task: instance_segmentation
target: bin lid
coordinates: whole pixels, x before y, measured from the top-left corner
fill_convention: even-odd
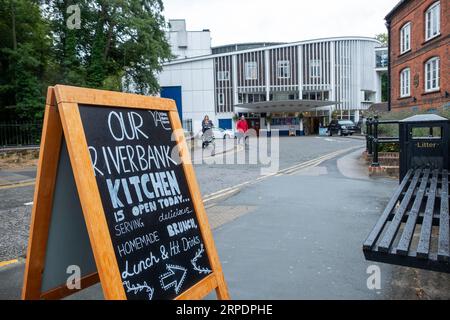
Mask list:
[[[415,115],[404,119],[399,121],[400,122],[425,122],[444,121],[449,121],[448,119],[435,114],[422,114],[418,115]]]

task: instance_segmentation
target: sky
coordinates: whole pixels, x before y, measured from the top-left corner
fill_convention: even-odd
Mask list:
[[[377,34],[386,32],[384,17],[400,0],[240,0],[163,0],[164,6],[164,14],[167,20],[172,19],[185,19],[188,31],[211,29],[212,46],[246,42],[290,42],[327,37],[344,36],[362,36],[373,37]]]

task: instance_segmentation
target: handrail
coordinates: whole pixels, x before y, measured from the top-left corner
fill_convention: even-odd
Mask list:
[[[395,124],[399,125],[399,120],[382,120],[381,122],[376,114],[373,119],[369,117],[366,121],[366,148],[367,154],[372,156],[372,160],[371,167],[380,167],[378,156],[378,148],[380,144],[387,143],[399,143],[399,137],[378,137],[378,126],[381,124]]]

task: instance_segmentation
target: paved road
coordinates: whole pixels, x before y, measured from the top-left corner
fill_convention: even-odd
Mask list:
[[[396,181],[388,179],[367,179],[365,170],[358,161],[358,152],[310,166],[305,169],[291,171],[262,180],[242,189],[225,199],[219,199],[207,208],[208,215],[213,222],[215,240],[232,297],[236,299],[257,298],[265,299],[294,298],[356,298],[360,299],[387,298],[450,298],[450,276],[431,272],[421,271],[381,264],[382,284],[381,290],[369,290],[366,285],[367,276],[366,269],[371,263],[365,261],[361,251],[361,244],[375,222],[396,185]],[[281,139],[281,168],[285,169],[293,165],[334,151],[362,145],[362,141],[335,137],[332,142],[326,138],[307,137]],[[197,176],[204,194],[210,193],[235,184],[260,178],[260,171],[257,166],[207,165],[196,165]],[[0,269],[0,298],[18,298],[24,265],[20,263]],[[73,297],[75,298],[102,298],[101,291],[98,285]]]
[[[0,262],[24,256],[28,237],[28,225],[31,209],[31,203],[33,199],[34,186],[28,182],[23,186],[17,187],[13,186],[7,187],[0,186],[0,234]],[[261,167],[269,167],[260,163],[258,156],[256,163],[249,161],[248,154],[242,146],[238,146],[230,152],[211,157],[209,148],[204,153],[204,157],[201,163],[195,164],[195,170],[202,193],[205,198],[210,194],[235,185],[261,177]],[[279,141],[279,152],[273,154],[274,163],[280,163],[275,169],[283,169],[291,166],[323,155],[334,151],[363,145],[363,141],[358,139],[318,137],[281,137]],[[35,176],[34,170],[20,170],[8,175],[18,181],[18,176],[22,176],[25,180]],[[216,149],[220,151],[231,149],[220,146],[218,141]],[[243,164],[237,164],[238,159],[244,159],[247,154],[247,161]],[[224,223],[224,218],[220,218],[216,225]],[[3,170],[2,175],[7,178]],[[232,160],[228,162],[225,157]]]
[[[305,137],[280,137],[279,150],[279,158],[275,153],[273,157],[278,157],[279,169],[284,169],[302,162],[310,160],[335,151],[358,146],[363,146],[365,141],[360,139],[352,138],[328,137],[309,136]],[[205,196],[231,186],[247,181],[255,179],[261,176],[261,168],[269,168],[271,165],[264,165],[259,160],[257,164],[249,163],[248,158],[245,165],[236,164],[236,161],[232,164],[219,164],[215,163],[209,164],[204,162],[200,165],[195,165],[195,169],[202,193]],[[222,162],[226,163],[226,156],[217,156],[206,161],[219,160],[223,158]],[[243,149],[234,155],[235,160],[244,154]],[[272,156],[269,150],[269,155]]]

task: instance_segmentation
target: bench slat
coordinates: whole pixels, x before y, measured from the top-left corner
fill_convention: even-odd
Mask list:
[[[387,220],[398,201],[400,196],[402,193],[406,185],[411,177],[413,171],[411,168],[407,173],[399,186],[394,193],[394,194],[389,201],[381,216],[365,241],[363,245],[363,250],[370,250],[374,245],[377,240],[378,240],[380,233],[386,224]]]
[[[449,209],[448,186],[448,171],[444,169],[442,179],[441,199],[440,216],[439,233],[438,246],[438,261],[450,261],[450,252],[449,247],[450,243],[449,230]]]
[[[407,255],[409,250],[412,238],[415,228],[420,209],[425,192],[427,187],[430,170],[426,169],[424,172],[422,179],[411,210],[408,215],[408,218],[396,251],[399,254],[403,255]],[[435,191],[433,193],[433,204],[434,200]],[[434,185],[434,191],[436,186],[436,182]],[[438,173],[433,173],[433,177],[435,177],[434,175]],[[428,197],[428,201],[430,201],[430,197]]]
[[[433,173],[430,189],[423,219],[419,241],[417,249],[417,257],[422,258],[428,258],[429,252],[431,235],[432,231],[432,224],[434,208],[436,191],[437,187],[437,179],[438,173],[436,169]]]
[[[395,236],[401,223],[409,203],[413,195],[418,182],[422,171],[420,169],[416,170],[413,178],[405,196],[402,200],[399,207],[386,232],[379,244],[378,249],[381,252],[389,252],[390,247],[395,238]]]

